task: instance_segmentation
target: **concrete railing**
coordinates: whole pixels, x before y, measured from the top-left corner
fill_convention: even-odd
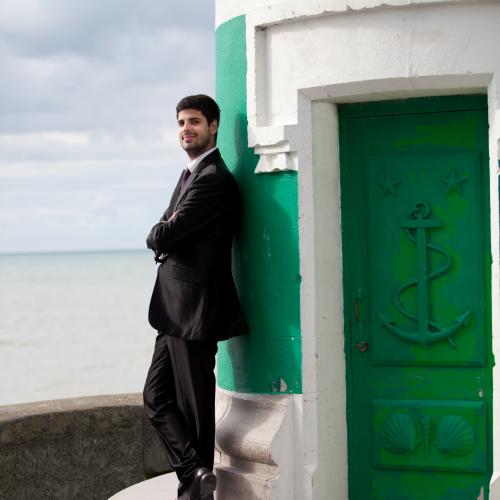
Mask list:
[[[79,398],[40,402],[7,406],[0,406],[0,498],[8,500],[36,499],[41,500],[105,500],[117,492],[144,479],[168,471],[168,466],[157,436],[143,416],[142,394],[130,394]]]

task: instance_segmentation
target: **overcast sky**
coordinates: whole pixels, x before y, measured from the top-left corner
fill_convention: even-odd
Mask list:
[[[194,93],[214,94],[214,13],[212,0],[171,1],[167,0],[0,0],[0,252],[144,248],[147,233],[163,212],[186,159],[178,144],[175,117],[175,105],[182,96]]]

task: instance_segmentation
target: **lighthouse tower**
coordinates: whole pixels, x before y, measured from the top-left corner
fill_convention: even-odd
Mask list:
[[[493,361],[500,358],[499,219],[498,172],[500,152],[500,5],[498,1],[370,0],[216,0],[217,99],[222,111],[219,137],[222,153],[240,185],[244,207],[243,224],[235,245],[234,271],[251,334],[220,344],[218,357],[217,448],[221,456],[218,468],[218,498],[286,500],[453,499],[500,498],[500,372]]]

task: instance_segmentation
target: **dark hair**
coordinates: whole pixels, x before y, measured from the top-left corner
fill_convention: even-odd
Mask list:
[[[207,120],[208,124],[211,124],[215,119],[219,125],[220,119],[220,110],[215,100],[206,95],[201,94],[197,95],[193,95],[185,97],[177,104],[176,109],[177,116],[181,110],[188,109],[194,109],[200,111],[204,115]]]

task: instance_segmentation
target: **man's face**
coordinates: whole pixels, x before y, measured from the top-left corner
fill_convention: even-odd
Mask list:
[[[177,118],[179,129],[179,138],[181,146],[187,153],[190,159],[194,159],[215,146],[215,136],[217,132],[217,123],[214,119],[213,123],[208,124],[207,120],[201,111],[193,109],[184,109],[178,113]]]

